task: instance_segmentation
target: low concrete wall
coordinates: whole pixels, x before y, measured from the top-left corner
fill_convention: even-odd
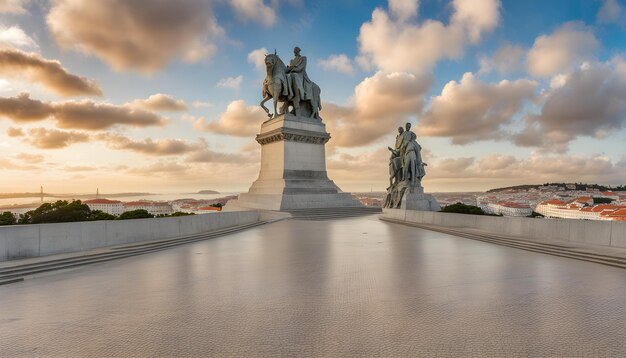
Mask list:
[[[405,221],[420,224],[429,224],[447,227],[459,227],[476,229],[497,234],[503,234],[547,242],[556,240],[560,241],[584,244],[608,246],[626,248],[626,222],[614,221],[600,221],[565,219],[528,218],[524,217],[501,217],[422,211],[408,211],[397,209],[384,209],[383,218]]]
[[[238,211],[236,212],[222,212],[206,214],[164,218],[105,221],[6,226],[0,227],[0,261],[82,251],[111,246],[171,238],[202,233],[238,225],[253,223],[260,221],[260,215],[258,211]]]

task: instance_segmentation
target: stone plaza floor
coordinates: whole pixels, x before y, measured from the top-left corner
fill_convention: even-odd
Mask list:
[[[147,356],[222,356],[245,357],[295,356],[418,357],[626,357],[626,270],[592,263],[520,250],[380,221],[375,215],[357,218],[320,221],[284,220],[216,239],[180,246],[169,250],[52,273],[18,283],[0,286],[0,357]]]

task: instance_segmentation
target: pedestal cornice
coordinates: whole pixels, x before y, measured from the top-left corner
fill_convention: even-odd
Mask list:
[[[325,132],[319,132],[290,128],[282,127],[263,133],[256,135],[256,140],[259,144],[264,145],[278,141],[290,141],[313,144],[326,144],[330,138],[330,134]]]

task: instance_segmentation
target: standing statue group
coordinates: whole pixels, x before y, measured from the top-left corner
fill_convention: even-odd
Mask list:
[[[421,147],[416,140],[416,134],[410,130],[411,124],[406,122],[406,128],[399,127],[394,148],[388,147],[391,153],[389,164],[389,185],[384,205],[385,208],[398,208],[407,189],[411,190],[417,188],[421,188],[421,180],[426,175],[424,166],[428,165],[422,161],[421,154]]]
[[[263,99],[260,104],[270,118],[286,113],[292,108],[291,113],[298,116],[320,119],[319,112],[322,108],[321,104],[320,95],[321,91],[319,86],[310,80],[306,72],[306,68],[307,60],[305,56],[300,56],[300,47],[294,47],[294,57],[287,67],[276,53],[265,55],[266,77],[263,83],[262,92]],[[272,98],[274,110],[273,114],[263,105]],[[278,103],[282,102],[282,107],[278,111]]]

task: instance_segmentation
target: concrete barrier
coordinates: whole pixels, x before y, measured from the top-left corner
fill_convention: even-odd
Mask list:
[[[383,209],[383,218],[404,221],[413,223],[448,227],[476,229],[492,233],[513,236],[546,242],[557,241],[591,245],[596,245],[626,248],[626,222],[614,221],[601,221],[566,219],[557,219],[514,217],[498,217],[437,212],[407,211],[399,209]]]
[[[234,211],[176,217],[145,219],[45,224],[0,226],[0,261],[65,253],[77,252],[117,245],[151,241],[203,233],[234,226],[253,223],[260,221],[260,215],[258,211]]]

